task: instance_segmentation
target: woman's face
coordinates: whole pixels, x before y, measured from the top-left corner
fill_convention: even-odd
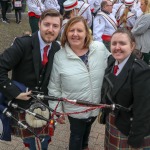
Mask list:
[[[113,35],[111,41],[111,52],[114,58],[120,63],[131,54],[134,49],[135,45],[135,43],[131,43],[130,39],[126,33],[117,33]]]
[[[140,7],[142,11],[142,12],[146,12],[146,7],[147,7],[145,3],[145,0],[141,0],[140,3]]]
[[[75,9],[71,11],[70,18],[74,18],[73,17],[77,16],[77,15],[79,11],[78,9]]]
[[[85,27],[83,23],[84,22],[78,22],[74,24],[70,27],[70,28],[67,34],[67,38],[70,45],[72,49],[75,48],[83,48],[84,44],[85,44],[86,32]]]

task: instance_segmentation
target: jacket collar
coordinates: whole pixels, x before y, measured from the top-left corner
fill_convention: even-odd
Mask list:
[[[33,57],[33,61],[36,77],[38,82],[39,80],[39,72],[40,74],[39,70],[40,72],[41,60],[40,46],[39,42],[40,44],[38,36],[38,32],[35,32],[32,36],[32,45],[33,49],[32,50]]]
[[[73,51],[68,44],[69,43],[66,43],[64,49],[66,52],[68,58],[76,59],[80,59],[79,58]],[[97,49],[98,49],[97,45],[93,43],[95,42],[92,41],[89,47],[89,55],[90,55]]]
[[[42,65],[41,60],[40,46],[39,42],[40,44],[38,36],[38,32],[35,32],[32,37],[32,44],[33,50],[32,48],[33,59],[33,63],[36,76],[37,80],[37,84],[38,84],[40,72],[40,69]],[[50,74],[52,63],[53,65],[53,59],[54,53],[58,50],[56,50],[53,42],[52,42],[50,51],[49,52],[48,59],[49,57],[49,59],[46,69],[44,80],[43,82],[47,80],[47,77],[48,79]]]
[[[131,71],[135,57],[132,55],[131,55],[125,65],[120,73],[117,77],[117,83],[116,81],[114,85],[113,92],[112,90],[113,95],[116,95],[117,93],[124,83],[125,83],[130,71]]]

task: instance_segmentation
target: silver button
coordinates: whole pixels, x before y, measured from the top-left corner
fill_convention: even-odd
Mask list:
[[[41,83],[41,81],[38,82]]]
[[[12,85],[11,81],[9,84],[10,85]]]
[[[35,89],[39,89],[39,87],[35,87]]]
[[[6,86],[3,86],[3,88],[6,88]]]
[[[130,118],[130,121],[133,121],[133,118]]]

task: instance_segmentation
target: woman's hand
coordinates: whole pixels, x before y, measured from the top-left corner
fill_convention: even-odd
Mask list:
[[[61,115],[60,117],[56,119],[57,122],[61,124],[65,124],[65,119],[64,115]]]
[[[24,100],[28,100],[32,97],[30,97],[31,93],[31,91],[27,92],[24,92],[19,94],[16,98],[17,99]]]

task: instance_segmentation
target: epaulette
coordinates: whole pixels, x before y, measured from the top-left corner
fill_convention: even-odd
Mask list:
[[[26,34],[21,37],[31,37],[33,35],[29,34]]]
[[[148,66],[143,60],[135,58],[134,60],[134,64],[137,65],[142,68],[147,68]]]
[[[17,37],[22,39],[29,38],[33,35],[23,35],[19,37]]]
[[[113,66],[113,65],[115,61],[114,57],[111,55],[108,57],[108,61],[106,62],[108,62],[108,66]]]

